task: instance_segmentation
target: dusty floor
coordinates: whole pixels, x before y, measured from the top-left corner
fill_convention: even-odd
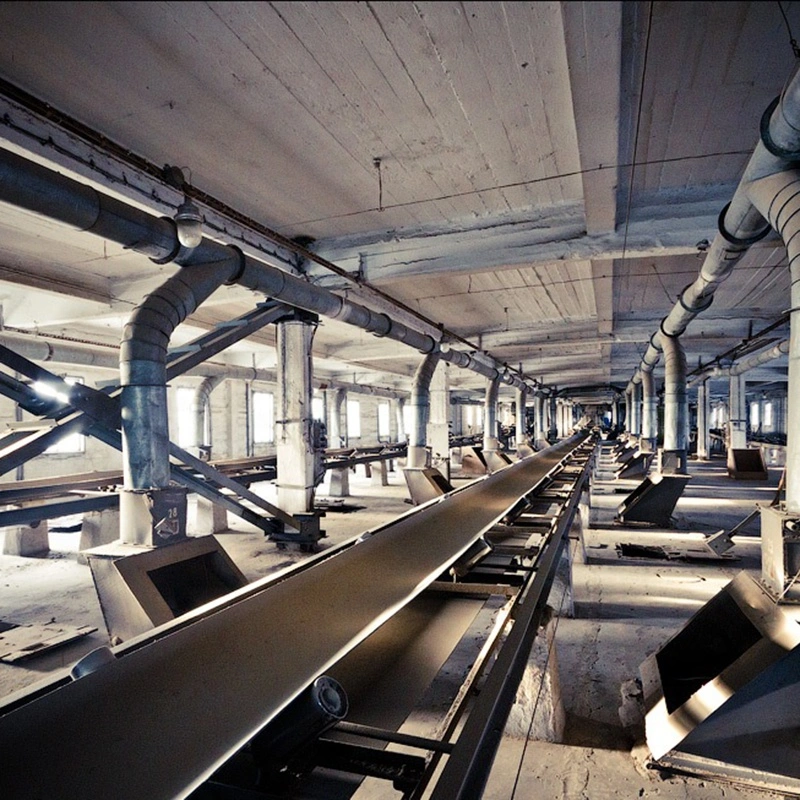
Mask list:
[[[623,495],[594,495],[581,540],[572,541],[574,615],[570,616],[569,596],[551,596],[550,602],[562,611],[556,620],[555,650],[567,720],[564,744],[506,738],[484,797],[494,800],[557,800],[595,800],[642,797],[707,800],[719,798],[775,798],[780,796],[693,778],[669,776],[646,768],[641,728],[622,727],[619,714],[621,684],[638,675],[638,665],[742,568],[759,575],[758,523],[743,529],[733,552],[740,559],[723,565],[620,559],[614,547],[621,542],[690,547],[709,532],[732,527],[747,515],[757,501],[771,501],[781,470],[771,468],[769,482],[735,482],[726,478],[722,460],[689,466],[694,478],[676,508],[674,528],[670,531],[620,529],[610,522]],[[36,622],[95,626],[99,630],[75,643],[14,665],[0,663],[0,698],[66,666],[108,640],[88,567],[77,562],[77,534],[51,534],[51,556],[39,560],[0,555],[0,619],[22,624]],[[329,512],[323,524],[328,534],[322,545],[330,546],[374,527],[409,509],[402,474],[392,472],[388,488],[358,473],[351,481],[350,505],[366,507],[351,513]],[[231,530],[218,538],[249,579],[255,579],[306,557],[295,550],[278,550],[245,523],[233,518]],[[387,787],[386,797],[400,797]]]

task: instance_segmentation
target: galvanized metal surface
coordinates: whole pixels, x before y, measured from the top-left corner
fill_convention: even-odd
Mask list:
[[[290,577],[261,581],[122,647],[116,661],[79,680],[44,691],[41,686],[7,701],[0,723],[0,752],[15,754],[0,772],[0,793],[7,797],[55,800],[88,796],[132,800],[183,797],[228,758],[317,677],[417,595],[581,443],[586,434],[579,434],[511,467],[454,493],[447,499],[415,510],[328,558],[322,558]]]

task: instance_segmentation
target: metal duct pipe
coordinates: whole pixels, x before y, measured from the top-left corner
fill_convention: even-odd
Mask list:
[[[232,275],[226,270],[220,282],[236,283],[302,309],[345,322],[377,335],[401,342],[426,354],[439,350],[439,343],[432,337],[414,330],[388,316],[347,300],[323,288],[244,255],[237,248],[220,244],[204,238],[197,248],[188,251],[178,244],[174,223],[170,220],[156,217],[4,149],[0,149],[0,199],[113,241],[164,264],[173,261],[182,266],[234,262],[238,265]],[[446,348],[442,355],[444,360],[491,378],[501,374],[510,385],[523,385],[525,381],[509,373],[506,365],[486,366],[470,355]]]
[[[413,382],[411,395],[412,423],[408,445],[407,465],[411,468],[423,467],[427,466],[427,428],[430,412],[430,384],[439,361],[439,353],[430,353],[424,357],[416,370]]]
[[[221,285],[234,276],[240,264],[240,257],[231,257],[193,266],[190,271],[182,271],[173,276],[157,289],[135,309],[124,329],[120,350],[120,383],[122,388],[120,403],[122,423],[124,489],[137,491],[168,487],[170,481],[166,373],[166,357],[170,337],[175,328]]]
[[[487,382],[485,398],[484,417],[483,451],[497,451],[499,448],[499,443],[497,439],[497,408],[500,379],[499,377]]]
[[[661,339],[665,360],[664,413],[664,454],[671,454],[675,461],[674,471],[681,475],[687,473],[688,411],[686,372],[686,359],[683,347],[678,337],[662,335]],[[671,461],[668,457],[664,461]]]
[[[646,452],[653,452],[657,443],[657,400],[653,372],[641,372],[642,404],[641,449]]]
[[[689,388],[697,385],[711,378],[728,377],[732,375],[740,375],[789,353],[790,345],[790,339],[785,339],[770,348],[750,356],[729,367],[711,367],[694,376],[688,383]]]
[[[785,495],[787,512],[800,515],[800,407],[797,402],[800,397],[800,171],[792,170],[760,180],[750,186],[750,193],[753,200],[782,239],[786,247],[789,261],[791,282],[790,297],[790,329],[787,396],[788,400]],[[800,160],[800,154],[796,154],[796,160]]]
[[[634,379],[632,390],[632,406],[631,410],[632,414],[631,434],[636,437],[641,436],[641,375],[637,374]]]
[[[795,70],[782,97],[767,108],[761,123],[761,139],[756,146],[731,202],[720,214],[719,231],[707,253],[699,274],[694,283],[684,289],[678,301],[662,323],[660,331],[654,334],[640,365],[641,370],[656,363],[659,357],[664,336],[677,336],[683,333],[690,321],[711,305],[715,290],[729,275],[749,247],[768,233],[770,228],[763,222],[766,216],[763,208],[759,210],[750,190],[752,182],[786,169],[789,163],[797,160],[800,149],[800,71]]]
[[[199,450],[206,444],[205,438],[206,428],[206,412],[209,402],[210,394],[224,381],[224,377],[219,376],[205,378],[196,389],[192,399],[192,404],[191,411],[194,421],[194,439],[193,446]]]

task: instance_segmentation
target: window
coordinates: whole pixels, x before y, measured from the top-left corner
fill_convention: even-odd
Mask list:
[[[360,402],[353,400],[347,400],[347,431],[348,437],[357,438],[361,437],[361,425]]]
[[[324,399],[321,397],[312,397],[312,419],[325,422],[325,410]]]
[[[79,433],[74,433],[65,437],[45,450],[45,454],[79,454],[85,452],[85,438],[83,434]],[[47,398],[55,398],[63,402],[68,402],[68,397],[45,383],[38,381],[32,384],[32,388],[40,395]],[[69,385],[84,383],[83,378],[72,376],[64,376],[64,381]]]
[[[204,443],[195,441],[195,431],[194,402],[195,390],[191,388],[181,387],[176,390],[177,422],[177,445],[183,448]]]
[[[274,442],[274,394],[265,392],[253,392],[252,397],[252,422],[253,444],[270,443]]]
[[[378,405],[378,435],[379,439],[389,439],[391,435],[390,428],[390,406],[388,402],[380,402]]]
[[[465,407],[466,415],[466,426],[474,431],[481,429],[483,425],[483,406],[475,405],[468,405]]]
[[[760,414],[760,403],[755,402],[750,405],[750,423],[751,429],[755,430],[759,428]]]
[[[773,425],[773,405],[772,401],[766,401],[764,407],[763,424],[765,428],[771,428]]]

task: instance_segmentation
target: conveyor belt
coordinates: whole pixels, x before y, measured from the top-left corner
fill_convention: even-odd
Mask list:
[[[317,677],[417,595],[577,447],[587,436],[580,434],[410,513],[291,575],[259,581],[118,648],[117,660],[74,682],[53,680],[46,691],[36,687],[5,703],[6,713],[0,717],[0,797],[58,799],[90,797],[132,800],[184,797]]]

